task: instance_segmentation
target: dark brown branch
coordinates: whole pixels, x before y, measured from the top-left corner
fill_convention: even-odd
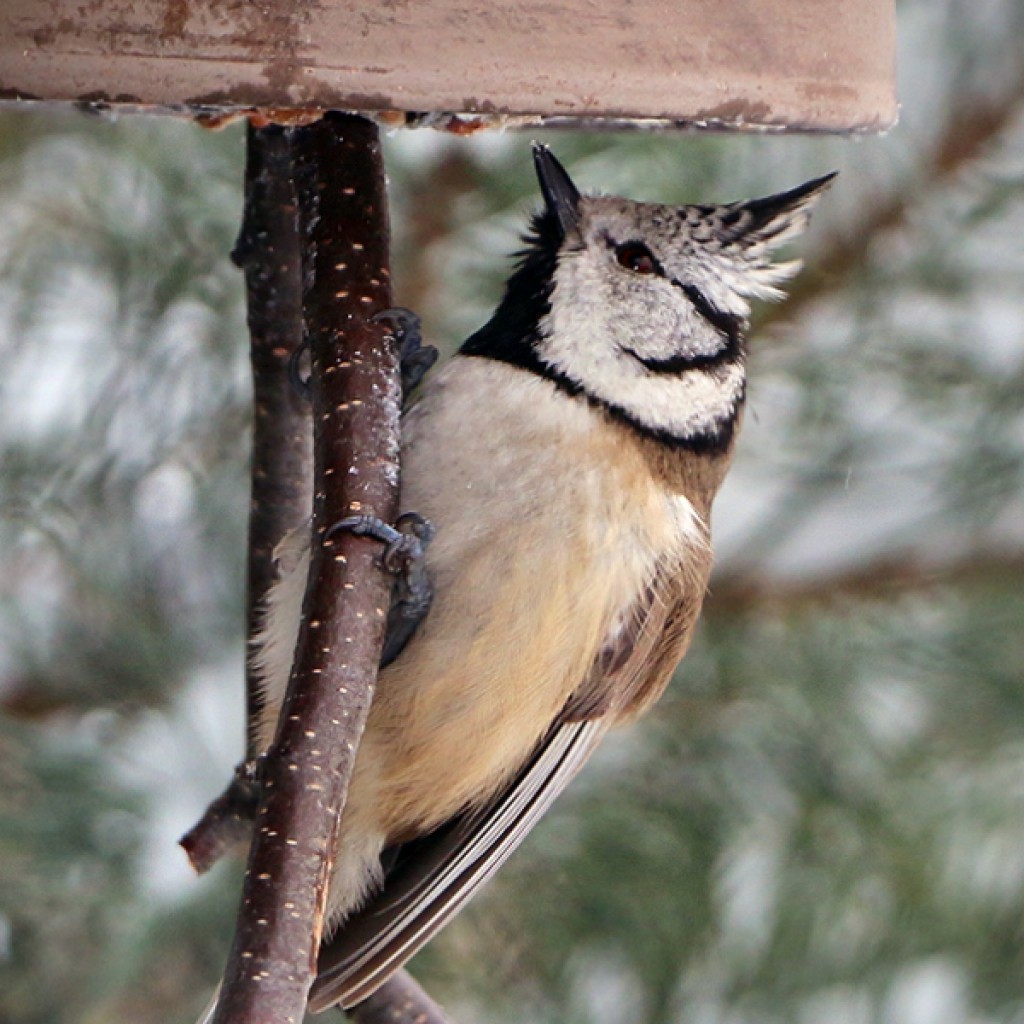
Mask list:
[[[719,615],[731,616],[757,610],[772,613],[798,613],[814,608],[828,608],[853,601],[894,599],[906,594],[927,591],[943,587],[1016,586],[1024,572],[1024,552],[1011,551],[1003,553],[977,553],[946,563],[927,562],[915,557],[890,558],[834,573],[787,581],[748,575],[724,576],[713,579],[705,614],[709,618]]]
[[[237,927],[214,1024],[284,1024],[302,1019],[323,926],[326,892],[338,827],[356,751],[370,705],[390,594],[390,581],[380,569],[376,541],[346,533],[323,543],[329,525],[352,513],[371,514],[391,522],[397,512],[399,388],[397,357],[384,324],[370,323],[366,317],[390,305],[386,196],[377,129],[368,121],[345,115],[330,115],[321,122],[291,131],[308,290],[304,316],[311,343],[314,438],[314,489],[312,561],[295,664],[277,736],[264,764],[262,797]]]
[[[275,576],[273,554],[285,534],[304,525],[311,513],[312,436],[309,404],[289,384],[289,360],[302,341],[302,282],[297,210],[293,181],[290,142],[285,129],[273,125],[257,128],[248,126],[243,220],[233,259],[245,273],[253,382],[253,444],[246,601],[247,638],[255,634],[261,602]],[[247,763],[240,766],[228,787],[209,806],[200,820],[180,841],[196,871],[203,873],[228,851],[248,837],[256,807],[252,759],[255,755],[255,723],[261,707],[260,693],[246,661]]]
[[[249,837],[258,805],[258,790],[255,777],[255,769],[258,762],[250,761],[238,765],[226,789],[209,804],[199,821],[182,836],[179,843],[186,853],[193,869],[199,874],[205,873],[222,857]]]
[[[289,361],[302,342],[302,265],[290,143],[286,130],[274,124],[259,128],[248,125],[244,220],[232,258],[245,273],[253,378],[253,448],[246,600],[247,637],[255,634],[261,602],[275,577],[273,552],[286,534],[304,525],[312,512],[312,438],[310,405],[289,385]],[[247,670],[247,757],[254,757],[254,723],[261,707],[259,691]]]
[[[441,1009],[409,974],[403,970],[394,975],[371,996],[348,1011],[348,1018],[355,1024],[450,1024],[449,1019]]]

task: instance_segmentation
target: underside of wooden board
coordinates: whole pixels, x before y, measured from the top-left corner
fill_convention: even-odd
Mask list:
[[[0,6],[0,100],[123,105],[188,113],[264,108],[282,112],[334,108],[377,112],[396,122],[427,112],[463,115],[443,124],[469,129],[527,118],[531,123],[676,125],[741,129],[864,132],[883,130],[896,121],[894,0],[603,0],[557,5],[529,0],[495,3],[490,0],[323,0],[319,3],[265,0],[6,0]]]

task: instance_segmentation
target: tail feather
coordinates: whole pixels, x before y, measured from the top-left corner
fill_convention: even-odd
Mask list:
[[[221,985],[219,982],[206,1007],[195,1024],[211,1024],[217,1008],[221,991]]]
[[[607,728],[607,721],[561,723],[550,732],[519,775],[484,811],[460,816],[428,837],[412,842],[393,870],[379,896],[354,915],[320,951],[319,972],[310,992],[309,1009],[315,1014],[337,1004],[347,1009],[371,995],[436,933],[500,867],[590,755]]]

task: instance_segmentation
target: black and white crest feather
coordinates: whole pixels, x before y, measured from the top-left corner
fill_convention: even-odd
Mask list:
[[[462,354],[499,359],[549,379],[567,395],[596,403],[612,416],[660,442],[697,451],[723,450],[729,446],[745,395],[744,338],[751,298],[780,298],[779,286],[799,269],[799,261],[772,263],[771,253],[805,228],[813,205],[835,175],[828,175],[774,196],[720,206],[692,205],[679,208],[609,197],[581,196],[550,152],[538,146],[538,167],[547,206],[535,219],[518,266],[492,319],[463,345]]]

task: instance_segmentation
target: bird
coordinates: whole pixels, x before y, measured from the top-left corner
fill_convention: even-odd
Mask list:
[[[801,261],[774,261],[774,250],[798,237],[834,173],[768,197],[719,205],[667,205],[580,192],[549,148],[535,143],[533,153],[542,200],[496,310],[444,366],[428,375],[402,414],[401,509],[428,519],[435,532],[423,558],[434,591],[430,612],[382,668],[344,808],[327,902],[328,932],[309,999],[310,1011],[353,1006],[374,992],[441,928],[500,867],[612,729],[635,719],[656,703],[692,640],[711,571],[710,509],[733,457],[746,397],[746,334],[753,299],[777,300]],[[308,530],[284,540],[250,654],[264,702],[256,730],[260,750],[270,746],[291,670],[309,561]]]

